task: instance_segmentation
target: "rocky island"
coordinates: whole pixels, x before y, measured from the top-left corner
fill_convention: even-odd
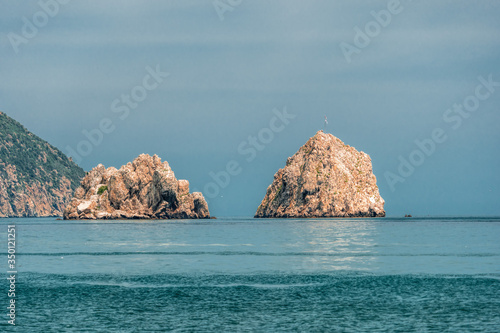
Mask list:
[[[380,195],[372,169],[372,164],[369,155],[345,144],[341,140],[330,134],[319,131],[294,155],[287,160],[286,166],[275,174],[274,179],[256,213],[255,218],[308,218],[331,217],[385,217],[384,201]]]
[[[177,180],[167,161],[163,162],[159,157],[142,154],[132,162],[123,166],[118,170],[113,167],[107,169],[101,164],[90,171],[83,179],[80,187],[76,189],[74,197],[64,212],[64,219],[203,219],[210,218],[208,206],[202,194],[198,192],[189,193],[189,182],[185,180]]]
[[[58,149],[29,131],[21,124],[0,111],[0,217],[58,217],[63,215],[63,210],[70,201],[74,191],[78,186],[85,173],[83,169],[78,166]]]

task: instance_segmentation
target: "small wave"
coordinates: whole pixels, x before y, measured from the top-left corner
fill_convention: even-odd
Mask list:
[[[49,253],[18,253],[19,256],[56,256],[60,257],[71,256],[126,256],[137,255],[160,256],[170,255],[189,256],[215,255],[220,256],[281,256],[285,257],[292,256],[319,257],[499,257],[500,253],[393,253],[389,254],[369,252],[338,252],[334,253],[328,252],[268,252],[246,251],[137,251],[135,252],[127,251],[121,252],[71,252]]]
[[[201,247],[230,247],[239,246],[252,247],[256,245],[252,244],[225,244],[221,243],[205,244],[200,244],[180,243],[160,243],[155,245],[165,247],[194,247],[192,246]],[[104,243],[99,243],[106,246],[116,246],[114,247],[121,246],[141,246],[144,244],[142,243],[136,243],[126,242],[122,243],[112,242],[102,242]]]
[[[320,287],[326,285],[323,283],[310,283],[282,284],[270,284],[248,283],[238,283],[216,284],[147,284],[124,282],[111,282],[89,281],[75,281],[69,284],[72,285],[81,285],[98,286],[113,287],[137,289],[145,288],[152,289],[186,288],[242,288],[265,289],[284,289],[297,288]]]

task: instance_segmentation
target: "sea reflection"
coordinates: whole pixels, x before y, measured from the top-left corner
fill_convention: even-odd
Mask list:
[[[19,219],[15,221],[18,234],[16,260],[20,273],[79,274],[141,275],[148,274],[216,274],[325,273],[334,271],[365,272],[380,274],[479,274],[500,273],[500,246],[498,240],[499,220],[487,221],[452,219],[445,220],[437,219],[416,220],[399,219],[278,219],[222,218],[215,221],[151,221],[147,223],[139,221],[89,222],[57,221],[50,219]],[[0,267],[7,271],[6,260]],[[0,235],[6,237],[5,228]]]
[[[357,219],[341,220],[325,219],[323,220],[310,220],[303,223],[304,227],[297,230],[297,237],[301,237],[303,241],[303,250],[306,255],[302,256],[298,269],[304,271],[334,271],[338,270],[361,271],[372,270],[376,260],[376,244],[375,240],[377,235],[376,221],[367,219]]]

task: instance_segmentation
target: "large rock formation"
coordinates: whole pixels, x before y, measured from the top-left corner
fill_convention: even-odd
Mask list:
[[[189,181],[176,179],[174,173],[166,161],[162,163],[160,157],[142,154],[131,163],[123,166],[118,170],[113,167],[107,169],[101,164],[88,173],[82,181],[81,186],[75,192],[75,196],[64,212],[64,219],[189,219],[210,218],[208,206],[202,194],[198,192],[189,194]]]
[[[381,197],[376,182],[376,178],[372,172],[371,158],[366,154],[346,145],[339,139],[330,134],[320,131],[312,138],[293,156],[288,158],[285,168],[281,169],[275,174],[273,183],[268,187],[267,192],[255,215],[258,218],[269,218],[292,217],[302,218],[323,217],[385,217],[384,201]]]
[[[9,117],[4,113],[0,112],[0,217],[35,217],[62,216],[64,209],[71,199],[74,191],[78,186],[85,172],[59,150],[29,131],[16,121]]]

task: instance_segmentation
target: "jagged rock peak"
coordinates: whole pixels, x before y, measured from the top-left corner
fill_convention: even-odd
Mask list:
[[[380,195],[376,182],[376,178],[372,171],[372,165],[370,157],[363,152],[359,152],[353,147],[347,145],[333,135],[319,131],[302,146],[299,151],[287,160],[286,166],[275,174],[273,182],[268,188],[265,196],[255,215],[258,218],[271,218],[294,217],[298,218],[321,217],[385,217],[384,201]]]
[[[210,218],[208,206],[202,194],[198,192],[189,193],[189,182],[185,180],[177,180],[168,162],[162,162],[157,155],[151,156],[143,153],[133,161],[126,164],[118,170],[113,167],[106,168],[101,164],[91,170],[83,179],[80,186],[75,192],[74,198],[64,212],[64,219],[193,219]]]

